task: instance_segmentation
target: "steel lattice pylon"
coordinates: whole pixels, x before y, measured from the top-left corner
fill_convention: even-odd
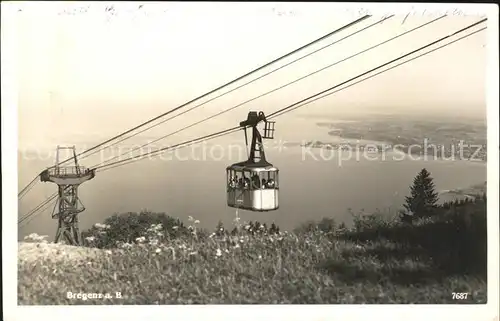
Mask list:
[[[85,210],[85,209],[78,196],[78,187],[83,183],[95,177],[95,170],[86,169],[78,164],[76,154],[76,150],[74,146],[68,147],[57,146],[56,155],[56,161],[55,166],[48,169],[42,172],[40,177],[42,182],[51,182],[58,185],[58,198],[51,217],[58,220],[58,226],[55,238],[55,243],[59,242],[60,238],[64,236],[70,245],[81,245],[81,237],[78,225],[78,214]],[[59,152],[64,149],[72,150],[74,164],[70,166],[61,166],[59,159]]]

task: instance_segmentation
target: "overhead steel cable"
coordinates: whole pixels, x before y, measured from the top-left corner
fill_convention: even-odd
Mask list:
[[[342,41],[366,30],[384,22],[385,21],[395,16],[394,15],[390,15],[379,20],[333,42],[319,48],[313,51],[291,61],[260,76],[238,86],[228,91],[218,95],[208,100],[194,106],[182,112],[171,117],[165,119],[161,121],[131,135],[127,137],[121,139],[105,147],[105,148],[109,148],[113,146],[151,129],[200,107],[228,94],[237,90],[274,73],[318,52],[328,48]],[[80,160],[91,156],[100,151],[101,150],[96,150],[91,153],[87,154],[80,158]],[[439,17],[437,20],[441,19],[443,17]],[[145,146],[141,146],[137,148],[141,148]],[[147,144],[154,143],[151,142]]]
[[[452,37],[459,34],[480,24],[488,20],[486,18],[459,30],[432,42],[392,60],[360,74],[334,86],[308,97],[281,109],[267,116],[268,119],[284,114],[284,112],[300,105],[304,105],[308,102],[322,95],[345,85],[355,80],[387,66],[411,55]],[[239,125],[235,127],[231,128],[185,142],[171,146],[165,147],[151,152],[126,159],[120,160],[113,163],[95,167],[94,169],[100,170],[100,169],[116,165],[127,162],[131,163],[142,159],[147,156],[158,154],[168,150],[177,149],[199,143],[199,142],[208,140],[235,132],[242,129]],[[453,41],[440,47],[439,49],[444,47],[457,41]],[[421,57],[436,50],[432,50],[417,57]],[[458,39],[461,40],[470,36],[471,34]]]
[[[18,222],[18,224],[19,224],[29,218],[29,217],[34,215],[41,210],[42,210],[42,207],[48,203],[56,198],[58,194],[58,192],[54,192],[53,194],[46,199],[41,203],[34,208],[22,217],[20,219]],[[67,190],[70,187],[66,187]]]
[[[297,109],[318,100],[322,99],[335,93],[348,88],[362,82],[412,61],[467,38],[488,28],[484,27],[480,29],[423,53],[419,55],[371,75],[339,89],[339,87],[365,75],[370,72],[366,72],[338,85],[331,87],[328,91],[323,91],[277,111],[268,116],[268,118],[275,118],[281,116],[286,113]],[[147,154],[148,155],[140,155],[141,157],[155,154],[170,150],[179,149],[208,140],[233,133],[242,129],[238,126],[221,131],[182,143],[160,149]],[[469,29],[488,20],[484,19],[476,23],[438,40],[430,44],[413,51],[398,58],[388,63],[382,65],[371,70],[372,71],[376,70],[393,62],[404,58],[413,53],[417,52]],[[112,164],[105,165],[96,169],[102,172],[138,161],[144,158],[131,157],[132,158],[119,161]],[[335,89],[333,92],[327,92]],[[57,193],[52,196],[56,197]]]
[[[401,37],[433,23],[447,16],[443,15],[404,32],[381,42],[347,57],[341,59],[333,63],[307,74],[299,78],[278,87],[240,103],[230,108],[210,116],[192,124],[184,127],[154,140],[137,147],[128,152],[117,155],[99,164],[94,165],[93,167],[105,164],[126,154],[131,153],[159,141],[181,132],[192,127],[219,116],[265,96],[289,86],[302,80],[325,70],[360,55]],[[356,33],[366,29],[388,19],[387,17],[377,22],[356,32]],[[355,32],[337,41],[338,42],[355,34]],[[184,112],[190,111],[188,109]]]
[[[435,48],[424,53],[402,62],[362,79],[355,82],[339,89],[327,93],[319,97],[313,99],[302,104],[297,105],[290,109],[288,109],[278,114],[275,114],[267,118],[275,118],[283,115],[287,113],[295,110],[305,105],[312,103],[316,101],[327,97],[338,92],[370,79],[381,74],[412,61],[426,55],[464,39],[487,29],[488,28],[484,27],[466,35],[456,39],[450,42]]]
[[[45,200],[37,206],[30,211],[25,215],[18,221],[18,224],[20,224],[26,220],[31,216],[35,215],[38,212],[46,205],[56,198],[57,196],[57,192],[50,196]]]
[[[23,198],[29,191],[30,190],[35,186],[38,181],[39,176],[40,178],[40,173],[39,175],[35,176],[33,180],[24,187],[18,194],[18,196],[19,200]]]
[[[53,205],[57,205],[57,201],[55,195],[51,197],[50,197],[44,201],[41,205],[42,206],[39,205],[38,209],[32,211],[26,215],[20,220],[18,224],[20,224],[23,226],[27,225],[30,222],[35,218],[38,213],[42,213]]]
[[[99,151],[97,149],[119,138],[168,115],[192,103],[208,96],[249,76],[270,66],[275,63],[292,55],[304,49],[322,41],[337,33],[345,30],[371,17],[371,15],[365,15],[337,29],[300,47],[265,64],[229,82],[210,91],[187,102],[141,124],[134,127],[103,142],[76,155],[76,158],[95,150],[94,154]],[[233,91],[249,84],[254,81],[263,77],[263,76],[218,96],[215,99],[219,98]],[[59,165],[63,164],[73,159],[75,157],[71,157],[59,163]],[[128,139],[138,134],[139,133],[129,136]],[[278,70],[278,69],[266,74],[267,75]],[[36,180],[40,175],[40,174],[33,179]],[[49,167],[53,169],[56,165]],[[172,118],[174,118],[181,115],[177,115]]]
[[[438,43],[450,38],[474,27],[488,20],[485,18],[470,25],[452,33],[428,44],[421,47],[401,56],[372,69],[361,74],[357,76],[328,89],[314,95],[302,101],[281,109],[269,115],[267,118],[272,118],[276,115],[283,114],[285,111],[290,110],[300,104],[306,101],[314,98],[335,89],[340,87],[352,81],[362,77],[375,71],[379,69],[389,65],[397,61],[407,57],[422,50],[426,49]],[[432,50],[428,53],[433,52]],[[447,45],[441,46],[443,47]],[[468,37],[469,35],[465,36]]]
[[[249,72],[232,80],[225,84],[220,86],[185,103],[157,116],[130,129],[107,140],[76,155],[78,157],[98,148],[129,133],[155,121],[180,109],[194,102],[204,98],[251,75],[273,64],[298,52],[331,36],[347,29],[372,16],[370,15],[365,15],[331,32],[300,47],[277,58],[261,66],[256,68]],[[59,163],[61,164],[66,163],[74,158],[69,158]]]
[[[312,41],[269,62],[261,66],[256,68],[249,72],[227,83],[212,90],[189,101],[160,115],[126,131],[107,140],[99,144],[76,155],[76,157],[82,156],[119,138],[174,112],[194,102],[204,98],[247,77],[272,65],[279,61],[291,56],[304,49],[320,42],[338,33],[348,29],[371,17],[371,15],[365,15],[345,25],[332,31],[327,34]],[[279,70],[310,55],[326,48],[336,43],[336,42],[328,45],[314,51],[294,61],[261,76],[255,79],[237,87],[214,98],[208,101],[212,101],[238,89]],[[74,156],[59,163],[60,165],[74,159]],[[22,198],[21,194],[29,187],[27,186],[17,195]],[[393,16],[389,16],[374,24],[374,25],[388,19]],[[36,181],[40,175],[39,173],[32,181]],[[52,166],[48,169],[56,167]],[[132,138],[131,136],[126,139]],[[181,115],[176,115],[176,117]]]

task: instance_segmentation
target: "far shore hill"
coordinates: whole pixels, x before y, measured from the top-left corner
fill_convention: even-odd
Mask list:
[[[328,129],[328,135],[332,137],[332,141],[323,141],[315,140],[299,143],[288,143],[288,146],[301,146],[311,148],[323,148],[337,150],[365,151],[371,153],[397,151],[413,155],[427,155],[448,159],[478,161],[487,161],[486,123],[478,121],[462,122],[464,121],[441,119],[437,120],[429,119],[415,119],[409,120],[405,117],[387,116],[378,116],[373,118],[328,122],[317,122],[316,125]]]

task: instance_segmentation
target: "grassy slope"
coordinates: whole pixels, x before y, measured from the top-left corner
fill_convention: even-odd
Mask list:
[[[463,269],[462,260],[476,260],[460,253],[461,245],[456,243],[457,252],[442,238],[450,232],[450,226],[431,222],[409,227],[401,225],[362,232],[336,234],[314,231],[276,236],[253,236],[214,237],[201,240],[191,239],[160,240],[158,245],[144,244],[125,249],[100,250],[90,249],[70,259],[67,255],[65,260],[56,260],[57,255],[41,256],[36,262],[24,259],[19,263],[19,304],[166,304],[199,303],[296,303],[324,303],[486,303],[485,271]],[[123,299],[66,300],[66,291],[103,293],[121,291]],[[467,300],[452,300],[452,292],[469,292]],[[428,240],[417,245],[412,242],[423,237]],[[28,245],[20,249],[20,257],[26,257],[25,251]],[[78,250],[66,245],[66,253]]]

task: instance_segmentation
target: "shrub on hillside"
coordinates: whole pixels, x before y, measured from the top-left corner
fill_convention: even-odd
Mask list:
[[[350,208],[348,211],[351,215],[353,219],[353,229],[356,231],[375,230],[381,228],[389,228],[394,225],[397,221],[397,217],[389,212],[387,213],[378,210],[373,213],[368,214],[363,211],[355,214]]]
[[[301,234],[313,232],[320,231],[324,233],[334,233],[337,229],[337,225],[334,219],[329,217],[325,217],[319,221],[315,221],[311,220],[301,224],[297,228],[293,229],[296,234]],[[345,227],[342,223],[339,227]]]
[[[162,233],[165,238],[177,238],[189,235],[193,232],[180,220],[169,216],[164,213],[156,213],[148,211],[142,211],[139,213],[130,212],[121,214],[116,214],[108,218],[101,224],[96,224],[90,229],[82,233],[82,237],[86,243],[88,245],[100,248],[110,248],[115,247],[120,243],[134,243],[136,239],[144,236],[148,234],[151,226],[160,226],[156,233]]]
[[[357,223],[355,228],[341,235],[341,238],[357,242],[372,242],[384,240],[400,244],[404,246],[408,255],[425,259],[429,259],[442,271],[459,274],[472,273],[486,276],[487,251],[486,202],[482,197],[470,202],[459,202],[448,208],[442,207],[433,209],[433,217],[414,218],[411,225],[400,221],[392,221],[384,223],[378,219],[371,219],[364,215],[361,222]],[[385,252],[385,256],[391,254]]]
[[[187,225],[183,223],[180,219],[173,218],[163,213],[156,213],[148,211],[143,211],[139,213],[130,212],[121,214],[116,214],[108,218],[102,223],[97,223],[90,229],[82,233],[82,237],[85,245],[100,248],[113,248],[128,244],[148,242],[155,242],[180,238],[199,241],[204,240],[209,237],[208,231],[198,227],[199,221],[189,216]],[[276,224],[272,223],[270,227],[259,222],[252,222],[239,224],[230,231],[226,229],[220,220],[212,234],[222,237],[232,235],[240,235],[259,236],[280,234],[280,229]]]

